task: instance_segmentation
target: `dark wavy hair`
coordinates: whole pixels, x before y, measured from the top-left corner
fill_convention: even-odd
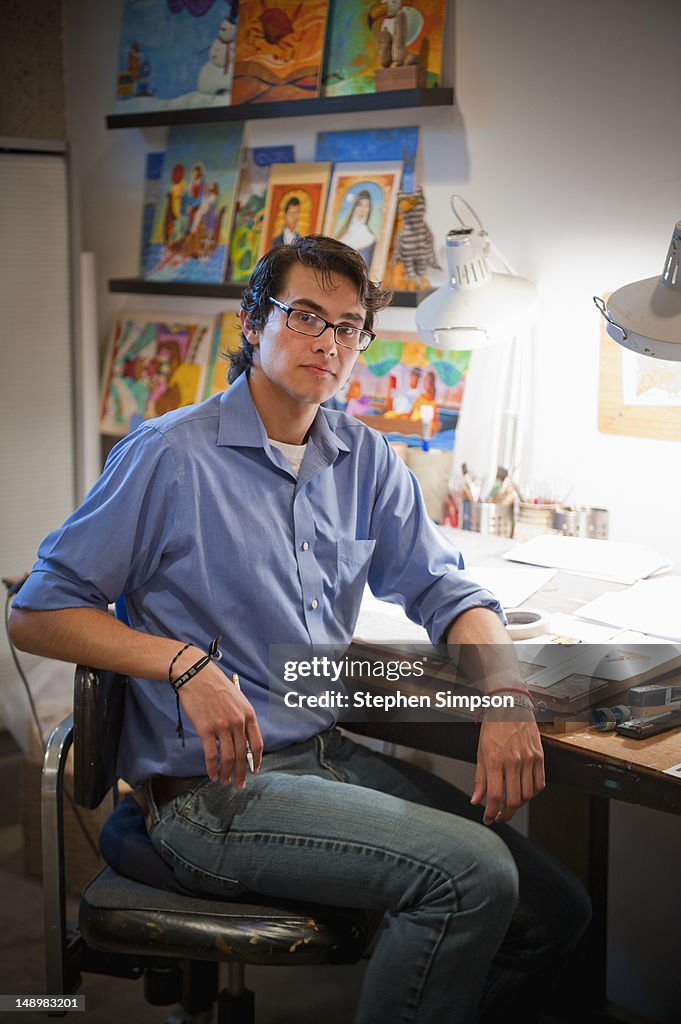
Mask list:
[[[241,308],[246,311],[250,324],[257,329],[262,327],[270,315],[272,305],[268,298],[280,291],[291,267],[300,264],[318,271],[324,288],[331,287],[331,274],[343,275],[357,285],[359,303],[366,309],[364,328],[372,330],[376,314],[390,303],[393,294],[370,279],[366,262],[356,250],[330,237],[321,235],[308,235],[294,240],[291,244],[275,246],[259,260],[242,295]],[[231,384],[243,372],[248,373],[253,365],[254,348],[242,332],[241,349],[225,353],[229,361],[228,380]]]

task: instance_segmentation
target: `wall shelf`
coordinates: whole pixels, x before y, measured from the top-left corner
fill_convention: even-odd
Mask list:
[[[109,291],[119,293],[167,295],[214,299],[240,299],[246,283],[233,283],[227,282],[216,284],[170,281],[164,282],[150,281],[140,278],[118,278],[109,280]],[[395,291],[391,305],[408,308],[416,308],[421,299],[429,292],[409,291]]]
[[[324,115],[340,113],[438,106],[451,106],[454,101],[453,89],[449,87],[398,90],[343,96],[314,98],[290,101],[244,104],[220,107],[201,107],[179,110],[163,110],[114,114],[107,116],[107,127],[112,129],[151,126],[225,122],[312,115]]]

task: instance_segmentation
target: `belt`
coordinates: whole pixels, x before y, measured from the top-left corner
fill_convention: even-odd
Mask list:
[[[150,777],[149,783],[154,801],[157,807],[166,802],[189,791],[198,785],[207,780],[208,776],[182,777],[159,776]],[[149,833],[152,827],[152,818],[145,791],[145,787],[142,785],[132,792],[134,797],[142,809],[145,817],[145,825]]]
[[[157,806],[187,792],[208,780],[207,775],[187,777],[159,776],[151,776],[150,783],[151,792]]]

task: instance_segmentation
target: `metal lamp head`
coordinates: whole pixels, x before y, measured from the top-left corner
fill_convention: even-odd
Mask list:
[[[607,322],[607,333],[617,343],[637,353],[664,360],[681,361],[681,220],[675,226],[661,276],[638,281],[624,286],[612,294],[606,304],[599,296],[594,296],[593,301]]]
[[[421,340],[434,347],[451,350],[466,350],[477,349],[513,339],[522,329],[531,323],[536,311],[538,299],[536,288],[530,281],[512,274],[502,274],[491,272],[488,261],[489,241],[485,231],[466,227],[450,231],[446,238],[449,281],[424,299],[417,308],[416,317],[417,329]]]

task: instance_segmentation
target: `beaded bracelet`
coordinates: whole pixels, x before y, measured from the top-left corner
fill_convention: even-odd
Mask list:
[[[182,722],[179,689],[190,680],[212,661],[219,661],[223,655],[217,649],[222,636],[218,636],[211,643],[208,650],[208,654],[203,656],[180,676],[174,681],[172,677],[172,667],[183,652],[189,648],[192,644],[186,644],[175,656],[170,663],[168,673],[168,680],[175,693],[177,716],[177,723],[176,732],[185,747],[184,727]]]
[[[518,687],[498,687],[487,692],[486,696],[491,696],[502,693],[520,694],[513,697],[514,707],[522,707],[535,713],[546,709],[546,704],[542,701],[535,704],[528,690]],[[476,716],[476,722],[481,722],[485,713],[490,708],[485,708]]]

